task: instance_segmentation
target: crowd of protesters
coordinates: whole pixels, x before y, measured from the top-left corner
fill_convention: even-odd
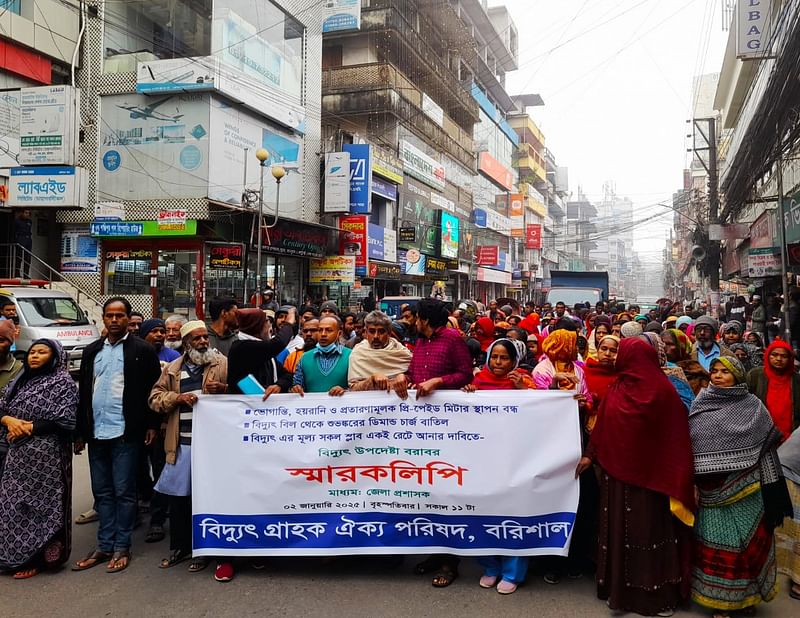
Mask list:
[[[133,528],[149,513],[146,543],[169,539],[169,552],[158,566],[165,570],[187,562],[190,573],[203,571],[213,561],[192,555],[191,522],[192,409],[201,394],[241,393],[242,379],[252,377],[264,390],[264,399],[276,393],[323,393],[340,398],[350,391],[381,391],[422,398],[441,390],[559,389],[572,392],[580,415],[583,455],[575,468],[581,493],[569,556],[534,559],[547,584],[595,573],[598,595],[611,609],[665,617],[692,600],[720,617],[749,612],[778,593],[778,573],[789,577],[789,595],[800,600],[800,383],[793,349],[773,328],[778,315],[740,297],[724,309],[724,322],[665,300],[649,311],[602,302],[594,307],[463,301],[454,305],[430,298],[401,306],[396,317],[374,309],[354,314],[329,301],[297,308],[272,304],[246,309],[230,298],[210,302],[210,323],[177,316],[149,319],[135,312],[126,298],[114,297],[104,302],[104,335],[84,350],[78,383],[67,375],[65,354],[57,341],[42,339],[32,344],[22,363],[11,354],[15,331],[12,321],[0,321],[0,569],[22,580],[65,564],[71,552],[71,457],[87,448],[94,504],[75,523],[97,522],[96,546],[71,567],[77,572],[101,565],[114,574],[130,566]],[[479,586],[510,595],[527,579],[531,558],[485,555]],[[435,587],[448,587],[459,575],[459,557],[435,554],[414,566],[418,574],[430,574]],[[235,578],[234,561],[220,558],[214,568],[214,578],[224,583]]]

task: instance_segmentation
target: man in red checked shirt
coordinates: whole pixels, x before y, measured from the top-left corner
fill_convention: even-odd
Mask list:
[[[417,399],[424,397],[439,389],[457,390],[472,382],[473,376],[472,360],[466,343],[457,330],[446,328],[449,315],[447,307],[442,301],[434,299],[421,299],[417,306],[417,329],[419,337],[416,343],[411,361],[405,376],[398,376],[395,380],[394,389],[400,397],[405,399],[409,388],[416,390]],[[415,567],[415,572],[419,574],[434,572],[433,587],[448,587],[458,576],[459,557],[451,555],[433,555]]]

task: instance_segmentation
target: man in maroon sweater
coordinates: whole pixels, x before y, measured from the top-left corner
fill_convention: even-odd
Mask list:
[[[415,345],[412,358],[404,379],[400,375],[395,381],[395,390],[401,398],[406,398],[408,388],[416,389],[417,399],[427,396],[439,389],[457,390],[472,382],[473,376],[472,360],[466,343],[457,330],[447,328],[449,312],[444,302],[434,299],[421,299],[417,307],[417,329],[419,336]],[[460,559],[456,555],[433,555],[415,567],[415,572],[422,574],[433,572],[433,587],[447,587],[457,578]]]

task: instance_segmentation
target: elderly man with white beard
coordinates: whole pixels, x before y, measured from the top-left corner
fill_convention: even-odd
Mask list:
[[[167,416],[167,427],[164,442],[166,457],[166,463],[156,485],[155,490],[168,496],[170,516],[170,556],[161,561],[160,568],[171,568],[190,558],[192,554],[191,465],[192,410],[200,394],[219,394],[227,392],[227,358],[210,347],[208,330],[204,322],[195,320],[185,323],[181,328],[183,355],[165,366],[159,379],[152,390],[148,402],[153,411]],[[198,572],[208,566],[204,558],[194,558],[189,566],[189,572]],[[224,566],[224,571],[229,573],[227,581],[233,577],[233,568],[227,563],[222,563],[217,570]]]
[[[353,391],[379,390],[386,391],[394,390],[402,397],[406,397],[408,384],[405,375],[413,354],[396,339],[391,336],[392,323],[387,314],[375,309],[364,318],[364,340],[354,346],[350,357],[348,375],[349,389]]]

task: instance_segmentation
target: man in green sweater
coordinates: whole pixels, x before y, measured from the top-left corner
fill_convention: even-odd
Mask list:
[[[340,319],[335,316],[327,316],[320,319],[319,324],[319,341],[313,349],[304,353],[298,364],[294,374],[292,392],[302,395],[306,392],[326,392],[332,396],[341,396],[347,390],[349,361],[351,350],[338,343],[342,324]]]

